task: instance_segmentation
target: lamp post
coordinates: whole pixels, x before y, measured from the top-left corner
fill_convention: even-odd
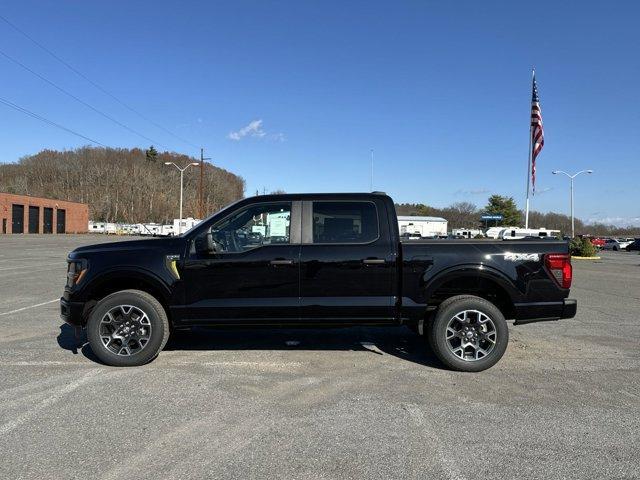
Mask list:
[[[575,236],[574,215],[574,178],[583,173],[592,174],[593,170],[589,169],[587,170],[583,170],[576,173],[572,175],[560,170],[555,170],[551,173],[556,174],[563,174],[570,179],[570,194],[571,198],[570,202],[571,208],[571,224],[572,238],[576,237]]]
[[[191,166],[196,166],[200,164],[196,162],[190,163],[183,167],[179,166],[173,162],[164,162],[165,165],[172,165],[180,171],[180,198],[179,217],[178,234],[181,234],[183,213],[183,175],[185,170]]]

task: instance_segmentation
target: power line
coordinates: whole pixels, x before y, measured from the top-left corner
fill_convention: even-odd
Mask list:
[[[106,95],[124,107],[158,128],[184,143],[196,148],[200,148],[198,146],[164,127],[140,112],[129,105],[108,91],[85,75],[56,54],[15,25],[2,15],[0,15],[0,18],[11,27],[62,64]]]
[[[91,138],[81,134],[69,128],[63,126],[57,123],[28,110],[14,103],[0,97],[0,103],[41,121],[45,123],[58,128],[93,143],[103,147],[108,148],[107,146]]]
[[[168,147],[150,138],[126,125],[81,99],[71,93],[19,61],[0,50],[0,54],[12,62],[41,79],[61,92],[102,116],[125,129],[145,139],[153,144],[156,144],[168,150]]]

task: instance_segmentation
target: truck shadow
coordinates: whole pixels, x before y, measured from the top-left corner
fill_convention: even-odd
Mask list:
[[[437,369],[445,368],[426,345],[424,339],[405,328],[363,327],[312,329],[271,328],[195,328],[188,330],[173,331],[164,351],[238,351],[245,350],[308,351],[355,351],[368,352],[374,355],[390,355],[410,362]],[[76,339],[74,328],[64,323],[57,340],[60,347],[75,354],[79,352],[92,361],[100,363],[87,342],[85,331]]]

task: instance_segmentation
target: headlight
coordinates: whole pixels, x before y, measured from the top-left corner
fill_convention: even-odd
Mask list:
[[[88,267],[87,261],[83,259],[78,260],[70,261],[68,265],[67,280],[67,286],[71,287],[80,283],[86,272]]]

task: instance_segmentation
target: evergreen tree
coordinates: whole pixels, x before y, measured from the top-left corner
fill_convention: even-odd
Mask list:
[[[154,163],[156,162],[158,156],[158,152],[153,145],[150,148],[145,151],[145,154],[147,161]]]
[[[518,209],[513,198],[514,197],[508,197],[497,195],[493,195],[489,197],[487,206],[485,208],[485,213],[489,215],[502,215],[503,219],[499,222],[501,225],[512,226],[519,226],[522,222],[522,218],[521,213]]]

